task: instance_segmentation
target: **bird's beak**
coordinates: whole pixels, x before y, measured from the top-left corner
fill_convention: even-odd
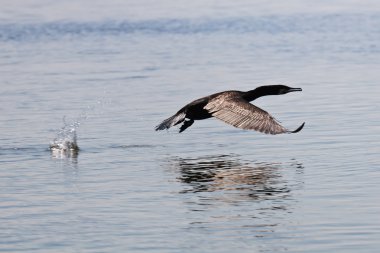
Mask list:
[[[291,88],[287,91],[290,92],[302,91],[302,89],[300,88]]]

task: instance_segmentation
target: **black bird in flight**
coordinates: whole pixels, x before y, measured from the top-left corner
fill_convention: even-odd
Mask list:
[[[182,108],[174,115],[160,123],[154,130],[163,130],[179,124],[183,122],[179,132],[182,132],[193,124],[195,120],[201,120],[213,117],[220,119],[226,123],[238,128],[250,130],[255,130],[267,134],[298,133],[304,126],[305,122],[295,130],[291,131],[280,125],[278,121],[267,112],[249,102],[266,95],[279,95],[302,90],[301,88],[293,88],[283,85],[270,85],[266,86],[261,86],[246,92],[233,90],[216,93],[193,101]]]

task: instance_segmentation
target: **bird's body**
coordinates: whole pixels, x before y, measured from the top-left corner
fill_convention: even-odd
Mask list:
[[[221,92],[197,99],[181,108],[176,114],[160,123],[155,129],[158,130],[168,129],[183,122],[183,124],[180,129],[180,133],[193,124],[195,120],[201,120],[213,117],[215,117],[229,124],[239,128],[254,130],[269,134],[292,133],[300,131],[303,127],[304,123],[297,129],[293,131],[290,131],[280,125],[270,114],[248,102],[255,100],[255,99],[259,97],[267,95],[279,95],[294,91],[301,91],[301,88],[292,88],[282,85],[272,85],[268,86],[262,86],[246,92],[233,90]]]

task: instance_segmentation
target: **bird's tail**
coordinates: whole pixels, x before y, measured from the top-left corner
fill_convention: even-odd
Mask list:
[[[303,122],[302,125],[300,125],[297,129],[293,131],[289,131],[289,133],[296,133],[302,130],[305,124],[305,122]]]
[[[160,130],[169,129],[169,128],[178,124],[184,121],[185,119],[186,114],[183,112],[179,112],[174,115],[167,119],[166,119],[163,121],[158,125],[155,128],[156,131]]]

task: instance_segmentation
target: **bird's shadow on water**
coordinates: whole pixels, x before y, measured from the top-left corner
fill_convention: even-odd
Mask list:
[[[227,234],[232,237],[238,234],[245,234],[249,240],[256,238],[268,238],[281,236],[281,232],[277,228],[281,224],[285,226],[288,222],[292,222],[291,214],[296,207],[297,200],[293,193],[303,187],[303,164],[294,159],[284,162],[270,162],[248,161],[243,159],[238,155],[231,154],[227,155],[218,155],[190,158],[172,157],[169,161],[169,171],[176,174],[176,180],[180,182],[180,188],[178,194],[184,205],[188,210],[187,214],[190,220],[187,229],[197,234],[206,231],[212,231],[216,233]]]
[[[223,193],[221,194],[210,194],[214,201],[223,200],[235,204],[248,201],[283,200],[291,198],[292,190],[302,185],[302,181],[298,178],[293,178],[293,180],[284,175],[284,170],[289,168],[293,170],[290,174],[295,175],[303,173],[303,165],[295,160],[291,160],[287,163],[250,161],[242,160],[238,155],[230,154],[228,155],[218,155],[189,158],[173,157],[169,160],[171,169],[178,173],[177,178],[183,185],[184,189],[180,191],[181,194],[214,193]]]

